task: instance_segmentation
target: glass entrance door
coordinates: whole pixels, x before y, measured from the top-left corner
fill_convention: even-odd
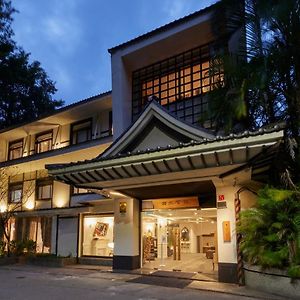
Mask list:
[[[217,223],[216,208],[210,208],[208,209],[166,209],[156,210],[152,209],[142,212],[142,235],[141,239],[142,249],[142,267],[148,269],[154,269],[170,271],[180,271],[216,275],[217,267]]]

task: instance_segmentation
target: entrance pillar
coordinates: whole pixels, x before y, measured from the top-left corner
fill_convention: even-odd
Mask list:
[[[235,194],[239,188],[238,186],[216,186],[216,193],[217,201],[220,200],[219,203],[223,202],[217,210],[217,226],[218,248],[218,274],[220,282],[234,283],[238,283],[237,274],[237,255],[236,232],[235,205]]]
[[[140,268],[139,240],[140,224],[140,213],[139,200],[131,198],[124,198],[120,199],[114,199],[114,248],[113,265],[113,269],[121,269],[130,270]]]

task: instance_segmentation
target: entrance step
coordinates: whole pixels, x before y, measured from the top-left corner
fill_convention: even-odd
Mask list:
[[[112,258],[103,258],[85,257],[79,257],[78,259],[78,263],[84,265],[90,265],[107,266],[112,266],[113,261]]]

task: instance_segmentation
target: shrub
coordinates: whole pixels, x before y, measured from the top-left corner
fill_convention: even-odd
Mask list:
[[[25,240],[24,243],[24,247],[26,250],[28,255],[29,254],[34,254],[36,251],[36,242],[32,240]]]
[[[9,245],[10,251],[13,255],[18,256],[22,255],[24,252],[25,247],[25,243],[22,241],[17,241],[14,240],[10,241]]]
[[[1,241],[0,239],[0,257],[3,257],[5,255],[5,251],[6,243],[5,241]]]
[[[268,268],[273,267],[283,269],[288,268],[288,274],[292,277],[298,277],[300,272],[300,193],[297,191],[275,189],[275,188],[266,187],[260,190],[256,208],[251,208],[242,212],[240,220],[237,229],[242,235],[241,249],[245,260],[251,264],[258,265],[264,268]]]

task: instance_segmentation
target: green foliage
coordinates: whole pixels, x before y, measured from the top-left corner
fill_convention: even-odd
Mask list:
[[[2,257],[6,254],[5,253],[6,242],[5,242],[1,240],[0,241],[0,257]]]
[[[19,256],[23,254],[24,253],[25,245],[24,241],[18,241],[12,240],[12,242],[11,240],[9,244],[10,252],[15,256]]]
[[[262,266],[264,268],[268,268],[273,267],[282,269],[289,268],[289,274],[296,275],[300,266],[300,193],[296,191],[275,189],[275,188],[266,187],[260,191],[258,196],[257,207],[248,209],[242,212],[240,222],[237,228],[238,232],[242,235],[241,249],[245,259],[248,263]]]
[[[0,0],[0,128],[18,124],[18,123],[27,122],[44,114],[53,111],[64,103],[60,100],[54,100],[52,97],[56,91],[54,82],[49,79],[47,74],[38,61],[29,62],[29,54],[27,53],[12,40],[13,32],[11,25],[13,20],[12,16],[16,11],[12,6],[10,0]]]
[[[35,253],[36,251],[36,242],[32,240],[29,239],[29,240],[24,241],[24,249],[26,249],[27,254],[31,255]]]
[[[225,49],[224,53],[217,53],[215,60],[223,61],[224,69],[224,84],[215,86],[215,90],[209,95],[209,114],[218,130],[223,129],[230,132],[238,125],[243,128],[252,129],[280,121],[285,121],[288,126],[288,133],[299,141],[300,115],[300,0],[288,0],[284,1],[272,0],[265,1],[251,0],[223,0],[214,14],[213,29],[218,41],[229,41],[235,32],[240,32],[240,45],[229,53]],[[244,9],[239,8],[246,3]],[[219,28],[222,24],[223,30]]]

